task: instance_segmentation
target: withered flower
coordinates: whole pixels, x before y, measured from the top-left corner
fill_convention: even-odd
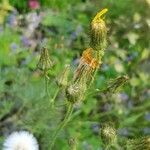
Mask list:
[[[85,51],[84,50],[78,66],[75,72],[74,79],[74,81],[79,80],[83,77],[86,78],[88,79],[86,80],[90,80],[94,71],[98,68],[100,63],[99,62],[94,56],[94,52],[92,48],[87,48]]]
[[[83,53],[78,66],[74,74],[74,77],[72,83],[67,87],[66,91],[66,95],[68,99],[68,101],[70,101],[74,103],[81,100],[84,100],[85,96],[85,93],[87,89],[87,87],[91,81],[93,77],[94,73],[98,67],[99,66],[99,62],[95,57],[94,55],[95,51],[94,52],[92,48],[87,48]]]

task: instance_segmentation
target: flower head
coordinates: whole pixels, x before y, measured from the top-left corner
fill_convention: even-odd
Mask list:
[[[101,52],[102,57],[104,52],[103,51],[106,47],[106,38],[107,30],[106,25],[104,20],[105,19],[101,17],[109,10],[105,8],[106,9],[101,10],[103,11],[98,12],[94,18],[91,23],[90,39],[90,45],[94,50],[101,51]]]
[[[28,132],[24,131],[20,131],[18,132],[13,132],[5,141],[3,145],[3,150],[39,150],[39,147],[36,139],[33,135]]]
[[[74,77],[74,80],[81,79],[84,75],[84,77],[88,77],[88,78],[92,76],[92,72],[94,72],[99,65],[99,61],[93,56],[93,50],[92,48],[88,48],[84,51],[83,52],[82,57],[81,57],[79,65],[76,70]]]
[[[95,59],[97,58],[93,58],[93,52],[92,54],[93,49],[91,48],[86,49],[85,52],[84,50],[81,58],[81,62],[82,61],[88,65],[89,65],[89,67],[93,69],[97,68],[99,64],[98,62],[99,61]]]
[[[113,124],[109,123],[107,123],[103,125],[101,131],[101,137],[104,144],[111,144],[115,142],[117,137],[116,131],[114,127],[113,128]]]
[[[74,103],[81,100],[84,100],[85,96],[85,93],[87,89],[87,87],[91,81],[92,81],[94,72],[95,72],[99,65],[99,60],[94,56],[94,52],[92,48],[87,48],[84,52],[83,50],[82,56],[80,60],[79,64],[76,70],[74,75],[72,84],[71,85],[67,87],[66,91],[66,95],[68,99],[68,101],[70,101]]]

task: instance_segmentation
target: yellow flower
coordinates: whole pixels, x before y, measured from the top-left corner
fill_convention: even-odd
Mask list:
[[[106,25],[104,19],[104,17],[101,17],[109,10],[107,9],[103,9],[103,10],[96,14],[96,15],[92,21],[91,24],[90,39],[90,45],[93,49],[101,52],[101,56],[103,56],[104,50],[106,47],[106,42],[107,44],[106,40],[107,30]]]
[[[103,18],[100,18],[109,10],[106,8],[97,13],[95,17],[93,18],[92,22],[97,22],[95,21],[103,20]]]

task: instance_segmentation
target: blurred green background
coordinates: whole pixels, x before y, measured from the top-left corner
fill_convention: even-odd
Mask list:
[[[102,141],[98,133],[101,128],[102,123],[112,121],[115,125],[118,134],[120,146],[124,149],[124,140],[150,135],[150,85],[149,81],[150,65],[150,16],[149,14],[150,0],[38,0],[39,4],[38,8],[29,5],[29,1],[23,0],[24,1],[12,0],[8,3],[0,0],[0,148],[6,136],[12,132],[18,130],[27,130],[33,133],[38,140],[41,150],[47,150],[49,146],[54,130],[58,123],[63,118],[65,111],[65,107],[60,105],[64,103],[64,92],[59,92],[56,101],[58,106],[53,110],[49,105],[49,99],[45,97],[44,84],[44,80],[40,71],[35,68],[37,64],[40,56],[40,50],[43,45],[47,47],[54,65],[49,72],[50,79],[49,86],[50,96],[53,96],[57,88],[55,80],[63,71],[66,64],[71,64],[73,71],[77,65],[80,56],[83,50],[88,47],[89,41],[89,28],[91,20],[98,11],[104,8],[109,8],[105,18],[108,29],[108,45],[103,59],[103,63],[99,70],[92,88],[105,89],[110,80],[122,75],[128,75],[129,79],[128,83],[124,85],[120,90],[108,97],[101,94],[91,96],[89,94],[83,104],[76,106],[70,122],[60,134],[56,142],[54,150],[69,150],[68,141],[72,136],[77,139],[77,146],[79,150],[98,150],[102,149]]]

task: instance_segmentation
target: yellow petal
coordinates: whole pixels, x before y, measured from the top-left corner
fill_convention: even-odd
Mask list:
[[[104,9],[97,13],[93,20],[93,21],[101,18],[101,16],[105,14],[108,10],[106,7],[105,9]]]

